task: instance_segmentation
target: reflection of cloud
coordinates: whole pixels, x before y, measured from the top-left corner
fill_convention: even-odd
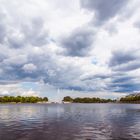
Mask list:
[[[17,137],[17,133],[24,134],[25,139],[34,138],[41,138],[42,140],[47,138],[50,139],[64,139],[62,138],[69,139],[107,139],[137,139],[139,136],[139,127],[140,129],[139,116],[140,111],[139,109],[139,105],[114,104],[74,104],[46,104],[48,105],[40,104],[36,105],[36,104],[17,104],[15,105],[1,105],[0,117],[0,121],[2,128],[0,134],[6,133],[5,139],[9,136]],[[30,134],[26,136],[25,134]],[[45,138],[43,137],[45,133]],[[9,132],[8,134],[7,136],[7,132]]]

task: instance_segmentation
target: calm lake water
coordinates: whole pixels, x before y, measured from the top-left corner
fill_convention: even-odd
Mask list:
[[[0,140],[140,140],[140,105],[136,104],[14,104],[16,105],[0,104]]]

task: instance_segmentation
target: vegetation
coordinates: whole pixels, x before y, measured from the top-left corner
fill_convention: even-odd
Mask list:
[[[40,97],[36,97],[32,96],[28,97],[16,96],[18,97],[10,96],[2,96],[4,97],[0,97],[0,103],[32,103],[43,102],[47,102],[48,100],[48,98],[46,97],[42,98]]]
[[[73,102],[73,99],[69,96],[67,96],[63,98],[63,101],[66,102]]]
[[[81,98],[77,97],[79,98],[74,98],[74,99],[69,96],[67,96],[63,98],[63,101],[66,102],[81,103],[103,103],[116,102],[116,100],[106,99],[95,98],[94,96],[94,98],[90,98],[84,97],[86,98]]]
[[[122,98],[121,97],[120,102],[125,103],[140,103],[140,96],[127,96]]]

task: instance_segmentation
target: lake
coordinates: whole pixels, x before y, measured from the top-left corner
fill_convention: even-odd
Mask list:
[[[140,104],[0,104],[0,140],[140,140]]]

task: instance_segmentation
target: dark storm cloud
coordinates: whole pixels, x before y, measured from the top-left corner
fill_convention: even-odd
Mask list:
[[[63,38],[63,40],[61,42],[62,46],[66,49],[66,55],[71,56],[77,56],[81,57],[86,55],[87,54],[89,50],[91,45],[92,45],[93,41],[93,33],[91,31],[85,30],[77,30],[75,31],[69,36],[65,38]]]
[[[127,63],[123,65],[114,67],[113,70],[118,71],[123,71],[121,72],[129,71],[133,70],[138,69],[140,68],[140,59],[139,59],[135,61],[130,62],[132,63]]]
[[[134,70],[140,68],[140,57],[136,55],[136,52],[134,51],[116,51],[112,53],[112,58],[110,60],[109,65],[112,69],[114,71],[129,71]]]
[[[140,78],[138,77],[132,76],[125,73],[119,72],[112,74],[110,78],[111,78],[111,82],[109,83],[107,88],[109,89],[106,89],[114,92],[130,92],[130,93],[137,90],[137,92],[140,88],[139,87],[140,83],[138,79]]]
[[[123,64],[125,64],[136,59],[136,57],[133,53],[132,55],[132,52],[127,51],[129,52],[121,51],[120,50],[118,51],[113,52],[112,57],[110,61],[109,66],[111,66],[111,67]]]
[[[81,5],[82,7],[95,12],[96,20],[96,24],[99,25],[100,25],[108,20],[113,17],[117,15],[126,5],[129,0],[81,0]]]
[[[140,89],[139,87],[140,83],[123,83],[125,84],[121,83],[114,83],[108,88],[111,89],[113,90],[111,91],[118,92],[130,92],[131,93],[135,91],[139,91]]]
[[[130,74],[129,76],[127,73],[121,72],[113,72],[110,74],[105,74],[107,73],[102,74],[98,74],[91,76],[86,77],[88,78],[81,79],[82,81],[87,82],[87,81],[92,83],[96,82],[95,83],[97,84],[98,79],[100,82],[99,81],[98,86],[102,81],[102,83],[104,82],[106,86],[102,86],[102,85],[101,83],[100,88],[96,87],[97,86],[94,84],[91,85],[94,87],[95,87],[95,91],[100,90],[98,91],[102,90],[106,90],[112,92],[128,92],[132,93],[134,91],[139,91],[140,89],[139,84],[140,86],[139,77],[133,76]],[[91,90],[92,91],[94,91],[93,87]]]
[[[91,82],[95,81],[96,84],[98,80],[104,82],[106,86],[104,86],[100,85],[100,88],[96,87],[97,86],[93,84],[93,87],[95,87],[95,91],[97,90],[101,91],[99,90],[106,90],[112,92],[133,92],[134,90],[138,90],[140,89],[139,87],[140,81],[138,84],[137,80],[138,81],[136,77],[130,76],[123,73],[117,72],[118,73],[106,74],[100,74],[89,77],[85,79],[84,78],[84,82],[88,81]],[[94,91],[92,88],[91,91]]]
[[[116,77],[111,81],[114,83],[118,83],[129,82],[127,81],[131,82],[129,81],[133,82],[131,81],[135,78],[131,76],[126,76],[124,75],[120,76],[120,75]]]

